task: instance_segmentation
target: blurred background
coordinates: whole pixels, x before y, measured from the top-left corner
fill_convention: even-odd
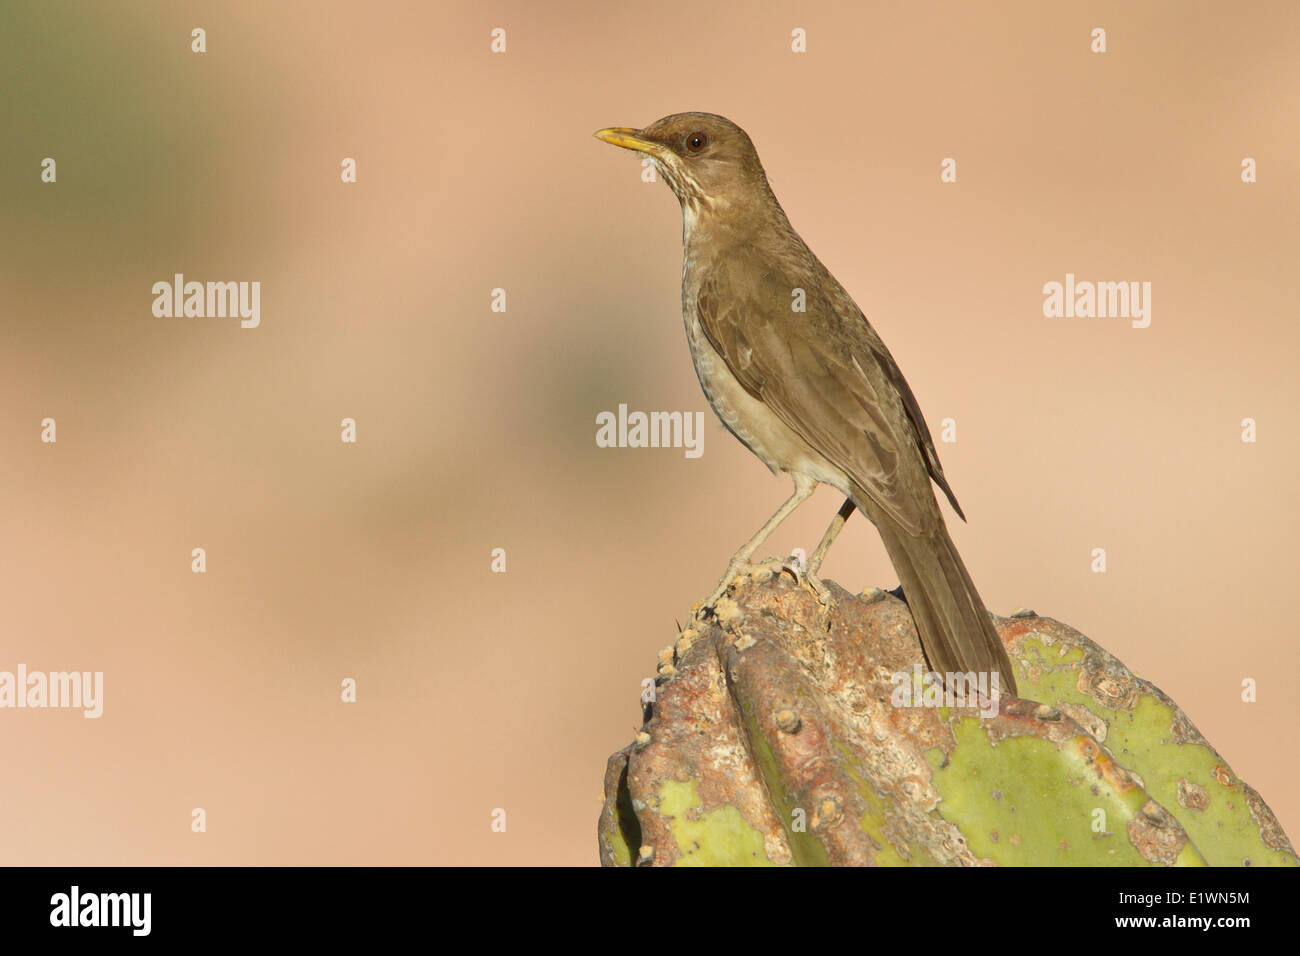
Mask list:
[[[195,2],[6,2],[0,6],[0,449],[0,669],[104,671],[104,712],[0,710],[0,858],[10,864],[594,864],[603,764],[638,727],[640,681],[743,542],[790,491],[718,425],[697,386],[680,322],[680,212],[664,183],[643,183],[637,158],[592,139],[592,131],[685,110],[722,112],[750,131],[790,220],[872,319],[912,384],[933,431],[951,417],[958,440],[938,448],[970,524],[948,520],[987,605],[1000,615],[1024,605],[1078,628],[1171,695],[1295,837],[1300,830],[1296,760],[1295,477],[1300,458],[1295,271],[1300,220],[1298,7],[1293,3],[712,4]],[[178,273],[197,281],[261,281],[261,327],[241,330],[237,319],[155,318],[151,286]],[[1070,272],[1082,279],[1152,282],[1152,321],[1044,318],[1042,286]],[[634,410],[706,411],[705,450],[597,448],[595,415],[623,404]],[[873,528],[856,516],[830,554],[824,574],[852,590],[897,583]],[[812,548],[840,501],[824,488],[771,538],[769,553]],[[340,703],[340,681],[357,680],[357,704]],[[1257,159],[1258,183],[1241,182],[1242,158]],[[958,182],[939,182],[944,157],[957,160]],[[357,420],[357,443],[339,441],[344,417]],[[1091,53],[1093,27],[1107,30],[1107,53]],[[357,183],[340,182],[343,158],[356,158]],[[207,833],[190,832],[193,808],[207,811]],[[40,441],[45,417],[57,420],[57,444]],[[57,160],[57,183],[41,182],[43,158]],[[1258,442],[1240,440],[1245,417],[1258,421]],[[1258,702],[1241,702],[1244,679],[1258,681]],[[207,573],[190,571],[196,547],[207,549]],[[206,30],[206,53],[191,53],[192,29]],[[1096,547],[1107,549],[1107,573],[1090,570]],[[506,573],[492,573],[492,549],[506,549]],[[807,53],[791,52],[793,29],[806,30]],[[507,312],[490,310],[494,288],[507,290]]]

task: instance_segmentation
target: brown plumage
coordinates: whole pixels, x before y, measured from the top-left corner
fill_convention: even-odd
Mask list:
[[[900,580],[931,668],[942,673],[998,673],[1003,692],[1016,692],[1010,662],[988,614],[948,534],[930,483],[938,484],[959,516],[965,517],[947,481],[919,405],[884,343],[849,295],[794,231],[770,188],[751,140],[736,124],[710,113],[687,113],[666,117],[642,130],[614,129],[596,133],[603,140],[648,154],[681,202],[683,214],[683,315],[695,368],[707,398],[728,429],[773,470],[791,474],[796,493],[734,558],[710,605],[722,594],[733,574],[746,568],[756,546],[821,482],[835,486],[875,524]],[[807,578],[820,595],[827,593],[815,576],[821,560],[851,507],[847,504],[810,563]]]

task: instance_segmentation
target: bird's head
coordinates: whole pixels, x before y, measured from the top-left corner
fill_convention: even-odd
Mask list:
[[[687,216],[736,214],[745,209],[771,201],[771,191],[753,143],[743,129],[724,117],[709,113],[689,112],[667,116],[642,129],[610,128],[599,130],[594,135],[605,142],[642,153],[649,157],[678,198]]]

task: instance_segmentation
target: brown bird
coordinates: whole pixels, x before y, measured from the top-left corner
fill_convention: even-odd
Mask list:
[[[725,576],[705,606],[711,609],[735,576],[753,570],[751,558],[764,539],[823,482],[837,488],[847,498],[808,562],[803,578],[827,607],[831,597],[817,575],[826,551],[856,506],[875,524],[899,578],[931,668],[939,673],[999,674],[1002,693],[1017,689],[1007,653],[949,535],[930,483],[938,484],[959,516],[965,517],[947,481],[919,405],[888,349],[853,300],[794,230],[773,193],[751,139],[739,126],[718,115],[694,112],[667,116],[642,129],[609,128],[594,134],[606,142],[647,155],[679,200],[683,216],[683,313],[691,355],[703,391],[725,427],[774,472],[784,471],[793,479],[794,493],[732,558]]]

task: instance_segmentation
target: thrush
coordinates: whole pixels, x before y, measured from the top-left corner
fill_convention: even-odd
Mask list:
[[[683,220],[682,310],[690,352],[702,390],[725,427],[775,473],[785,472],[793,479],[793,494],[731,559],[726,574],[704,606],[712,608],[736,576],[753,570],[752,555],[773,530],[823,483],[838,489],[846,498],[803,571],[803,578],[825,604],[830,594],[817,576],[829,547],[855,508],[874,522],[898,576],[928,662],[935,672],[999,674],[1001,689],[1014,695],[1016,687],[1007,653],[948,532],[931,484],[939,485],[958,516],[966,519],[948,482],[917,400],[888,349],[856,303],[795,231],[773,193],[751,138],[734,122],[714,114],[695,112],[669,115],[642,129],[608,128],[594,134],[603,141],[647,155],[680,202]]]

